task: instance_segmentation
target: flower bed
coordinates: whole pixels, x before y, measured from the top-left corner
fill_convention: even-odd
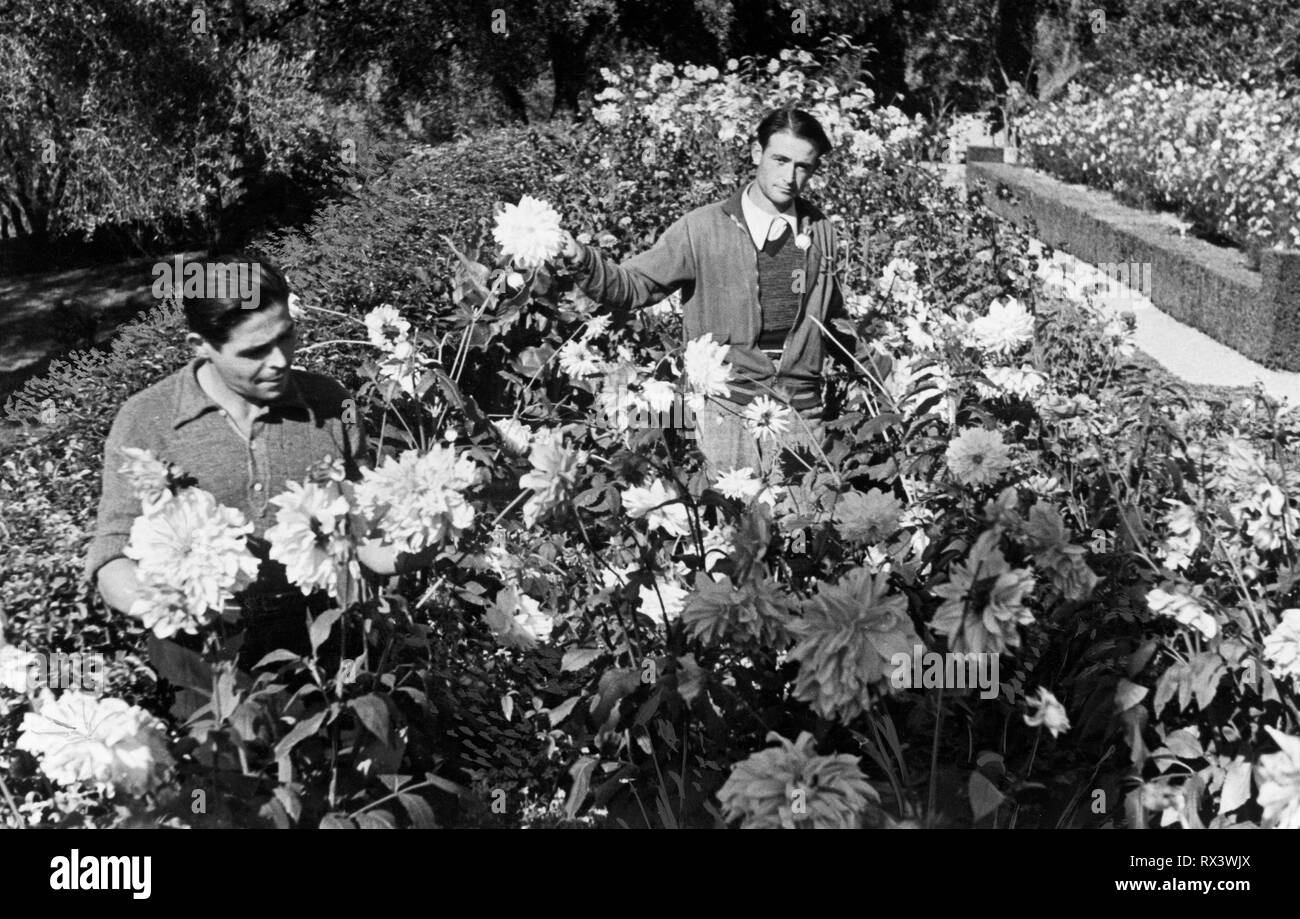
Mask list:
[[[456,152],[412,157],[298,234],[273,242],[307,307],[301,363],[343,376],[388,460],[354,490],[325,468],[281,498],[279,550],[300,582],[333,591],[337,609],[318,618],[314,639],[358,642],[358,653],[287,655],[249,687],[212,659],[153,650],[170,689],[119,663],[109,684],[120,733],[88,739],[88,755],[132,743],[145,770],[76,770],[34,741],[47,705],[84,712],[83,700],[4,697],[17,804],[25,820],[387,826],[445,823],[805,826],[1247,824],[1300,822],[1294,652],[1294,419],[1261,401],[1229,408],[1187,404],[1124,367],[1127,326],[1083,291],[1043,282],[1044,255],[978,204],[968,207],[907,157],[911,131],[807,59],[736,63],[740,79],[655,68],[648,89],[620,73],[599,120],[572,139],[531,138],[534,149],[501,179],[509,205],[495,214],[446,183]],[[671,429],[632,426],[628,410],[678,396],[705,399],[728,385],[720,348],[705,340],[683,347],[672,301],[630,317],[607,317],[554,261],[558,223],[582,230],[617,258],[643,247],[684,209],[721,198],[744,174],[747,126],[783,95],[832,106],[835,149],[816,199],[842,230],[832,260],[843,280],[856,352],[828,381],[828,400],[840,409],[827,450],[795,484],[760,480],[741,470],[711,481],[691,443]],[[22,449],[3,481],[8,526],[64,513],[62,538],[7,566],[1,585],[17,646],[42,651],[72,605],[47,578],[70,573],[83,542],[106,408],[76,416],[77,394],[31,386],[18,408],[53,399],[65,425]],[[350,553],[364,532],[435,552],[429,570],[388,584],[356,579]],[[981,664],[990,679],[956,685],[931,665],[949,651]],[[144,636],[88,604],[106,646],[138,650]],[[131,331],[120,352],[177,338],[173,315]],[[690,114],[644,119],[637,93],[668,94]],[[750,420],[760,434],[780,439],[794,419],[774,404]],[[159,513],[184,494],[151,466]],[[183,727],[174,712],[187,701],[209,706]],[[426,220],[460,230],[438,249]],[[158,376],[181,363],[173,350],[144,374]],[[461,242],[450,271],[428,269]],[[66,508],[59,478],[81,489]],[[311,687],[287,699],[291,678]]]
[[[1202,234],[1229,239],[1242,248],[1300,247],[1300,105],[1294,97],[1276,89],[1260,88],[1248,91],[1223,85],[1203,86],[1176,81],[1163,83],[1137,76],[1107,92],[1088,93],[1072,87],[1068,99],[1042,105],[1021,122],[1021,149],[1034,166],[1063,179],[1114,192],[1121,200],[1177,212]]]

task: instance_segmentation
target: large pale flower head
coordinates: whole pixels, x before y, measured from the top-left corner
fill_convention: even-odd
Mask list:
[[[219,611],[225,600],[251,583],[258,571],[259,560],[248,551],[246,537],[254,529],[239,510],[219,505],[211,493],[197,488],[186,488],[152,513],[140,516],[133,522],[125,555],[137,562],[137,576],[141,584],[169,585],[182,595],[192,617],[203,620],[210,611]]]
[[[553,620],[542,611],[537,601],[513,587],[506,587],[498,592],[494,602],[485,609],[485,621],[503,646],[528,650],[549,639],[554,625]]]
[[[854,828],[860,826],[863,813],[868,807],[879,802],[880,797],[860,769],[857,758],[848,753],[822,757],[816,754],[811,733],[803,732],[794,743],[772,731],[767,739],[779,745],[753,754],[735,766],[718,794],[726,821],[740,820],[742,828]]]
[[[1291,608],[1283,611],[1278,625],[1264,638],[1264,655],[1272,664],[1270,670],[1277,679],[1291,678],[1300,686],[1300,609]]]
[[[598,374],[604,372],[605,364],[596,353],[589,348],[585,342],[574,340],[565,343],[559,350],[559,363],[562,370],[571,377],[581,378]]]
[[[164,726],[145,710],[119,699],[97,699],[91,695],[74,691],[66,692],[57,699],[47,691],[36,712],[25,714],[17,747],[38,757],[43,772],[56,783],[67,786],[82,782],[92,783],[109,795],[117,793],[136,796],[157,790],[174,764],[168,751]]]
[[[678,618],[682,613],[687,597],[687,591],[681,586],[673,581],[663,578],[656,578],[653,586],[642,586],[639,591],[640,610],[657,624],[662,626],[667,620]]]
[[[526,526],[530,527],[547,514],[568,501],[572,494],[580,472],[587,459],[587,452],[575,450],[564,445],[561,438],[552,434],[546,435],[539,431],[535,436],[530,455],[531,470],[522,476],[519,483],[521,488],[532,489],[533,493],[524,506],[524,521]]]
[[[1055,737],[1071,728],[1065,708],[1046,687],[1040,687],[1036,696],[1025,698],[1029,710],[1024,716],[1025,723],[1030,726],[1043,726]]]
[[[688,384],[692,392],[706,398],[717,397],[725,398],[731,396],[728,381],[732,379],[732,368],[724,359],[730,346],[715,343],[710,332],[686,344],[684,366]]]
[[[950,443],[945,456],[949,468],[958,482],[965,486],[981,486],[996,483],[1011,466],[1009,450],[1000,433],[980,427],[970,427],[962,430]]]
[[[183,590],[163,582],[146,580],[139,584],[137,596],[129,612],[141,620],[143,625],[160,638],[168,638],[180,632],[195,635],[215,619],[218,610],[205,608],[201,610],[191,607]]]
[[[429,359],[420,353],[412,341],[406,340],[399,342],[386,352],[378,366],[377,375],[380,380],[396,384],[397,388],[412,397],[416,397],[425,366],[430,363]]]
[[[408,341],[410,327],[410,323],[401,316],[397,309],[390,305],[382,305],[373,309],[366,315],[364,320],[371,343],[389,352],[394,351],[399,345]]]
[[[549,203],[525,194],[517,205],[507,204],[496,217],[492,236],[505,254],[517,264],[526,268],[538,267],[548,260],[556,257],[560,252],[562,236],[560,215]]]
[[[319,588],[337,597],[339,569],[350,569],[354,578],[361,576],[347,525],[351,508],[347,499],[333,482],[324,487],[312,481],[304,485],[292,481],[287,483],[288,491],[272,498],[271,503],[277,506],[276,524],[267,530],[265,536],[270,544],[269,557],[284,564],[288,579],[306,595]]]
[[[790,627],[799,640],[788,656],[801,665],[794,689],[794,697],[808,702],[819,715],[847,723],[871,705],[870,691],[891,692],[892,660],[896,654],[912,655],[914,647],[921,643],[907,612],[907,597],[889,592],[887,574],[874,575],[860,567],[836,584],[821,584],[815,597],[803,606],[803,617]]]
[[[1014,353],[1033,339],[1034,317],[1019,301],[1013,298],[991,302],[987,315],[969,322],[967,329],[971,342],[977,347],[987,352],[1004,356]]]
[[[902,505],[893,494],[872,488],[865,494],[855,490],[848,491],[836,501],[833,518],[843,538],[851,542],[862,543],[877,543],[888,538],[898,531]]]
[[[121,451],[127,460],[118,471],[125,475],[131,484],[133,492],[140,501],[143,513],[152,513],[172,498],[174,482],[184,473],[177,466],[165,463],[148,450],[123,446]]]
[[[784,596],[765,576],[760,580],[751,580],[735,587],[727,575],[709,577],[696,575],[694,591],[687,600],[682,614],[684,622],[694,637],[709,643],[725,641],[737,646],[753,641],[767,647],[784,647],[789,639],[790,611],[783,601]]]
[[[753,468],[747,466],[733,469],[717,475],[717,480],[714,487],[726,497],[747,503],[762,491],[764,484],[762,479],[755,475]]]
[[[522,456],[528,453],[531,447],[532,435],[530,429],[516,418],[510,418],[494,420],[493,425],[501,436],[506,449],[511,453],[517,456]]]
[[[648,529],[661,528],[671,536],[688,536],[691,532],[686,508],[674,488],[665,485],[661,479],[656,479],[648,487],[632,486],[622,493],[622,504],[632,519],[646,518]]]
[[[744,410],[745,423],[749,431],[761,440],[777,440],[789,431],[791,409],[765,396],[758,396]]]
[[[1285,829],[1300,829],[1300,737],[1286,735],[1270,726],[1264,727],[1280,748],[1280,753],[1261,755],[1256,770],[1256,779],[1259,787],[1258,802],[1263,809],[1263,826]]]
[[[1192,596],[1179,592],[1168,592],[1160,588],[1154,588],[1147,593],[1146,598],[1151,611],[1157,615],[1170,617],[1199,632],[1207,639],[1213,639],[1218,633],[1218,623],[1214,616],[1208,611]]]
[[[931,626],[946,636],[950,652],[1000,653],[1020,645],[1018,626],[1033,622],[1033,615],[1022,603],[1035,582],[1029,570],[1011,568],[996,545],[997,532],[990,530],[980,535],[966,560],[951,564],[948,582],[934,588],[934,593],[946,600],[935,613]],[[985,595],[982,607],[978,597]]]
[[[376,469],[363,470],[363,480],[355,489],[356,508],[382,530],[386,541],[404,552],[417,553],[431,546],[455,543],[475,519],[475,509],[465,492],[481,482],[484,471],[466,455],[458,455],[453,445],[438,444],[422,455],[416,450],[408,450],[396,459],[389,458]]]

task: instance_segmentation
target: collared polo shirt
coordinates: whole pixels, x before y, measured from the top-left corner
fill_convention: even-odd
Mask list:
[[[359,479],[361,467],[369,465],[365,432],[346,388],[328,376],[294,368],[283,397],[263,408],[246,439],[226,412],[202,390],[195,375],[203,360],[197,358],[178,371],[128,399],[117,414],[105,444],[102,490],[94,538],[88,551],[84,573],[91,582],[104,564],[124,555],[132,524],[142,509],[127,477],[119,471],[127,459],[122,447],[149,449],[164,462],[176,463],[220,504],[239,509],[255,527],[249,550],[265,561],[267,546],[262,536],[275,522],[277,508],[269,499],[286,490],[287,480],[303,480],[310,466],[328,457],[343,460],[349,479]],[[258,583],[260,590],[285,586],[283,566],[264,561]]]

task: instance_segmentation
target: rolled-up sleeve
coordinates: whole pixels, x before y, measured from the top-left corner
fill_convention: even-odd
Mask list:
[[[128,542],[132,524],[141,511],[140,503],[128,478],[119,471],[128,458],[122,452],[121,447],[151,448],[151,444],[140,441],[138,428],[129,412],[125,410],[117,415],[104,446],[102,486],[94,537],[89,547],[85,563],[85,578],[94,585],[98,570],[113,559],[125,557],[124,550]]]

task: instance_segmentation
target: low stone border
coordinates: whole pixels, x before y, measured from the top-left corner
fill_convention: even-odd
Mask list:
[[[1022,224],[1034,221],[1037,239],[1092,264],[1149,297],[1160,310],[1269,368],[1300,371],[1300,251],[1262,249],[1258,273],[1242,264],[1246,254],[1175,233],[1160,216],[1120,205],[1108,194],[1072,186],[1033,170],[1002,163],[1002,156],[989,153],[966,165],[967,188],[986,182],[985,203],[998,215]]]

